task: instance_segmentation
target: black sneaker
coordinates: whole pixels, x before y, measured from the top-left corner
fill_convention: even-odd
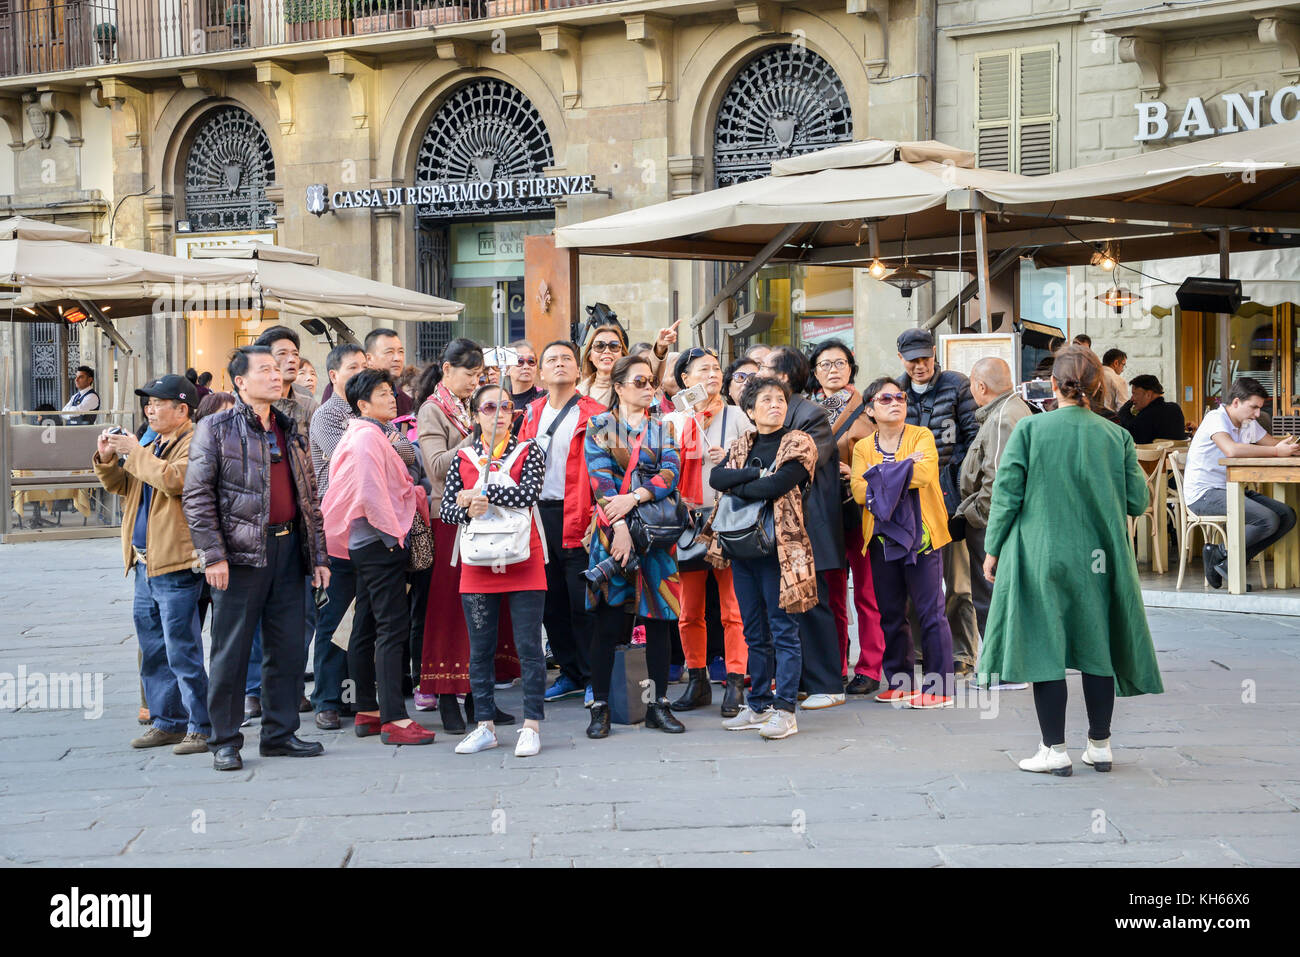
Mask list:
[[[865,675],[855,675],[850,681],[845,689],[845,693],[851,695],[869,695],[875,693],[880,687],[880,682]]]
[[[1214,545],[1205,545],[1202,552],[1205,578],[1212,588],[1219,589],[1223,586],[1223,578],[1219,570],[1216,566],[1217,550]]]

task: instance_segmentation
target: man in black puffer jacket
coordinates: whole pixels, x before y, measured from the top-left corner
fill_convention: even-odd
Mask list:
[[[908,329],[897,340],[898,354],[905,368],[908,397],[907,423],[927,427],[933,432],[939,456],[940,483],[950,520],[961,503],[959,475],[966,453],[979,430],[975,415],[977,408],[967,377],[958,372],[938,369],[933,334],[926,329]],[[943,559],[947,613],[953,638],[954,667],[957,676],[970,675],[978,650],[979,634],[971,591],[971,571],[960,520],[949,524],[954,541],[943,548]]]
[[[293,420],[271,406],[282,393],[282,376],[269,347],[251,345],[235,351],[227,370],[239,398],[234,408],[208,416],[199,423],[192,440],[182,502],[197,556],[212,590],[211,671],[208,700],[213,733],[209,741],[217,771],[241,769],[244,682],[255,629],[261,624],[264,656],[260,753],[264,756],[313,756],[324,752],[321,744],[303,742],[296,735],[306,653],[301,631],[305,613],[304,577],[310,575],[314,587],[328,587],[329,572],[321,515],[306,437],[298,432]]]

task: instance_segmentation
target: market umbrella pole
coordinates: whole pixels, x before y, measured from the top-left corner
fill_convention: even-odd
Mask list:
[[[1228,394],[1231,388],[1230,356],[1231,346],[1230,326],[1231,316],[1227,313],[1220,313],[1218,317],[1219,347],[1219,356],[1221,372],[1221,402],[1225,407],[1228,403]],[[1229,230],[1222,227],[1219,231],[1219,263],[1220,279],[1229,279]]]

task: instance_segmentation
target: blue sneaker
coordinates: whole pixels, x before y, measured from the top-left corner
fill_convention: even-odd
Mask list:
[[[678,683],[681,679],[684,669],[684,665],[670,665],[669,674],[669,683]]]
[[[562,673],[550,687],[545,690],[544,701],[549,702],[557,701],[578,696],[583,692],[582,686],[575,683],[566,675]]]
[[[721,656],[712,660],[708,665],[709,680],[714,683],[725,684],[726,669],[724,660]]]
[[[584,696],[584,707],[589,709],[593,706],[594,696],[592,686],[589,684],[586,688]]]

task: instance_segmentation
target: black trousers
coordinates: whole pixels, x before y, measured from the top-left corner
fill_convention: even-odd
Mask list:
[[[1032,683],[1035,707],[1040,727],[1042,743],[1051,746],[1065,743],[1065,725],[1068,694],[1065,678],[1053,681]],[[1109,740],[1115,696],[1114,677],[1081,673],[1082,687],[1089,724],[1088,736],[1094,741]]]
[[[970,565],[971,595],[976,615],[978,630],[981,637],[985,634],[992,593],[992,584],[984,577],[983,564],[986,557],[985,542],[986,528],[976,528],[968,524],[965,533],[965,542],[969,557]],[[979,648],[975,648],[976,656]]]
[[[404,546],[389,547],[379,540],[348,551],[356,574],[356,604],[348,651],[349,674],[356,685],[356,711],[361,712],[378,710],[383,724],[408,719],[401,686],[409,637],[409,608],[406,590],[407,550]]]
[[[408,595],[409,601],[410,626],[408,647],[409,653],[409,673],[413,686],[418,687],[420,680],[423,646],[424,629],[432,568],[420,572],[408,571],[407,578],[410,588]]]
[[[830,602],[829,589],[825,573],[818,572],[816,576],[818,589],[818,605],[808,611],[797,615],[802,651],[802,689],[809,694],[844,694],[844,686],[842,677],[837,626]]]
[[[242,749],[244,739],[239,727],[244,719],[244,691],[254,632],[261,625],[263,653],[261,743],[278,745],[299,730],[298,708],[306,662],[303,629],[305,615],[304,562],[298,530],[286,535],[268,535],[265,567],[230,564],[227,590],[211,589],[213,605],[209,693],[209,711],[212,724],[211,751],[230,744]]]
[[[666,697],[668,684],[669,656],[669,621],[656,619],[637,618],[620,607],[612,607],[603,603],[592,613],[596,623],[596,632],[592,647],[592,667],[591,680],[594,701],[608,702],[616,646],[629,643],[634,625],[639,622],[645,626],[647,671],[655,689],[655,702]]]
[[[563,548],[563,503],[543,500],[539,503],[549,560],[545,565],[547,584],[543,622],[552,653],[564,674],[577,685],[584,686],[591,682],[591,644],[595,626],[593,616],[586,608],[586,583],[581,574],[587,569],[589,556],[584,548]]]

